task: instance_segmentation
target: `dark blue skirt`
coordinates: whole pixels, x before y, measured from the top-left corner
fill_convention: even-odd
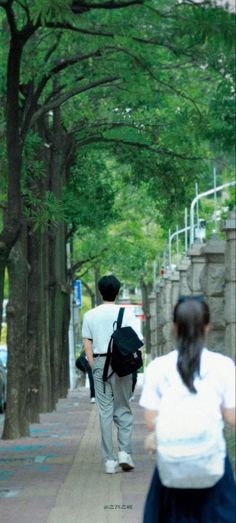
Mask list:
[[[236,494],[235,483],[231,466],[227,456],[225,463],[225,474],[217,484],[213,487],[205,489],[177,489],[164,487],[161,483],[157,467],[155,469],[145,504],[143,523],[236,523]]]

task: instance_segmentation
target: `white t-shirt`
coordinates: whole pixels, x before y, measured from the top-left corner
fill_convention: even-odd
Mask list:
[[[195,377],[194,384],[197,390],[209,390],[209,386],[217,400],[218,407],[231,408],[235,408],[235,366],[233,360],[226,356],[216,352],[210,351],[204,347],[201,357],[200,370],[200,376]],[[178,381],[183,383],[182,379],[177,369],[177,362],[178,354],[177,349],[163,356],[158,357],[150,363],[146,369],[144,376],[144,382],[142,394],[140,400],[140,405],[146,409],[151,410],[158,410],[161,400],[169,381],[173,379],[174,383]],[[207,402],[211,401],[209,397],[205,397]]]
[[[82,337],[87,338],[92,340],[93,348],[93,353],[98,354],[107,353],[108,346],[113,330],[113,324],[117,319],[120,307],[121,306],[111,303],[107,303],[98,306],[85,313],[82,328]],[[122,327],[127,326],[131,326],[135,331],[141,340],[143,339],[142,333],[140,331],[139,326],[139,322],[133,313],[129,308],[125,308],[122,324]]]

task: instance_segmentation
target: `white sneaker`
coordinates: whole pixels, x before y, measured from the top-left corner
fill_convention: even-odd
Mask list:
[[[129,471],[135,468],[131,455],[125,452],[126,451],[121,451],[119,452],[118,453],[118,459],[119,465],[123,470],[124,471]]]
[[[93,397],[90,399],[90,403],[94,404],[95,402],[95,397]]]
[[[116,468],[118,464],[118,462],[114,460],[107,460],[105,463],[105,472],[108,474],[112,474],[116,473]]]

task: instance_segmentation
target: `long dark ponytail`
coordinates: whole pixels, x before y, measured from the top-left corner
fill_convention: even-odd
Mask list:
[[[194,379],[196,374],[200,374],[200,364],[201,352],[204,346],[205,327],[210,323],[210,314],[208,305],[203,300],[198,297],[193,297],[189,296],[180,298],[174,309],[173,319],[176,329],[178,355],[177,366],[179,373],[184,383],[191,392],[196,393],[196,390],[194,386]]]

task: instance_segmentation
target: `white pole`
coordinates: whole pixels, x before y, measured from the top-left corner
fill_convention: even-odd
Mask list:
[[[199,229],[199,200],[197,200],[196,209],[197,218],[196,221],[197,225],[197,229]],[[195,192],[197,198],[199,193],[198,188],[198,183],[196,183],[195,186]]]
[[[74,307],[73,300],[74,302],[73,290],[71,290],[70,295],[70,318],[69,331],[68,336],[69,334],[69,371],[70,385],[70,389],[72,390],[74,389],[76,384],[75,361],[75,344],[74,321]],[[70,244],[68,241],[66,249],[67,253],[67,266],[69,270],[71,267],[71,249]]]
[[[165,270],[167,267],[168,262],[167,253],[167,248],[164,249],[163,259]]]
[[[172,255],[171,248],[172,250],[171,241],[171,231],[169,228],[169,243],[168,247],[169,251],[169,269],[171,272],[172,260]]]
[[[157,262],[156,259],[153,263],[153,289],[155,292],[156,287],[157,273]]]
[[[185,252],[187,252],[188,248],[188,228],[187,230],[188,224],[188,212],[186,207],[185,210]]]
[[[169,233],[169,253],[173,252],[172,251],[172,242],[175,237],[180,235],[181,234],[186,232],[186,230],[184,227],[183,229],[179,229],[174,232],[175,233],[170,234],[170,230]],[[190,230],[190,226],[187,226],[187,231],[189,231]]]
[[[214,166],[213,170],[213,174],[214,192],[214,216],[215,228],[215,232],[217,232],[217,201],[216,184],[216,169]]]
[[[179,233],[178,224],[176,227],[176,243],[177,257],[177,261],[178,263],[179,249]]]

